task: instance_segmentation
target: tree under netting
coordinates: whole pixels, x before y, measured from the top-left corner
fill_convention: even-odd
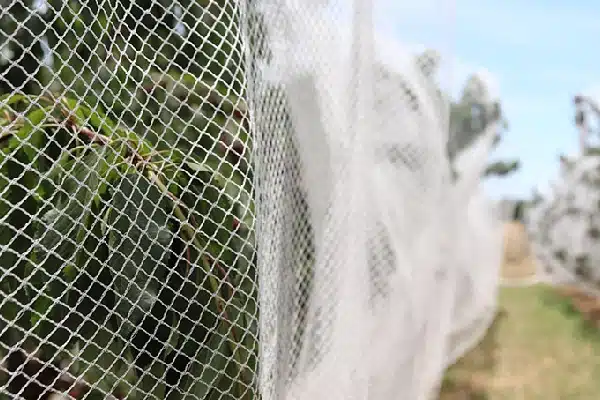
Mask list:
[[[560,156],[560,175],[552,185],[551,192],[546,196],[539,196],[527,209],[528,228],[539,264],[539,274],[541,279],[546,279],[552,282],[569,282],[574,283],[595,294],[600,293],[600,270],[597,265],[600,258],[597,244],[600,239],[600,156],[591,148],[583,155],[571,158]]]
[[[377,39],[380,2],[203,0],[192,2],[153,0],[115,1],[13,0],[3,6],[0,16],[0,346],[5,366],[0,396],[43,399],[51,389],[79,398],[176,399],[427,399],[436,391],[443,372],[486,329],[494,310],[501,241],[497,217],[479,185],[502,120],[496,101],[480,94],[460,103],[479,112],[457,114],[435,79],[436,59],[431,51],[417,56],[406,50],[395,63],[384,62]]]
[[[575,111],[575,126],[579,130],[580,154],[573,157],[560,155],[559,176],[551,185],[550,193],[544,196],[536,192],[527,207],[528,228],[538,261],[539,278],[552,282],[575,284],[595,296],[599,294],[600,282],[600,271],[597,266],[600,256],[597,246],[600,235],[600,149],[589,142],[590,133],[597,133],[593,127],[600,117],[597,99],[592,96],[576,95],[574,99]]]

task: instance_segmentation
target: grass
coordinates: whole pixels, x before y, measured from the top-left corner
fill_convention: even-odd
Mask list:
[[[572,301],[560,293],[557,289],[542,285],[525,287],[507,287],[500,290],[499,305],[504,315],[499,317],[478,346],[447,371],[439,400],[600,400],[600,329],[588,322],[574,309]],[[514,267],[502,270],[512,275],[515,271]],[[522,271],[518,274],[526,276],[526,272]]]
[[[600,331],[583,322],[579,314],[573,310],[568,301],[558,296],[554,289],[543,286],[533,286],[522,288],[505,288],[501,290],[500,304],[506,314],[498,320],[481,344],[448,371],[440,399],[447,400],[505,400],[557,400],[561,399],[578,400],[595,400],[600,398]],[[472,362],[478,359],[487,359],[485,364]],[[461,386],[465,388],[461,392],[454,389]]]

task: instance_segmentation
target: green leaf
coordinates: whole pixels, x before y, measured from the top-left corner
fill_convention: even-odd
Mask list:
[[[230,305],[227,308],[227,314],[234,330],[237,341],[235,351],[235,359],[245,366],[246,372],[251,372],[254,370],[253,366],[256,362],[257,353],[257,344],[258,332],[251,328],[255,328],[256,315],[249,312],[253,307],[248,307],[248,302],[242,302],[239,292],[237,296],[229,300]],[[237,368],[243,368],[239,364]]]
[[[62,280],[58,274],[54,276],[49,276],[43,272],[44,271],[39,269],[34,272],[38,281],[45,278],[45,282],[42,287],[38,282],[35,297],[35,301],[33,305],[34,311],[31,317],[31,325],[35,327],[35,334],[43,341],[43,347],[50,347],[50,354],[54,353],[55,349],[64,344],[69,342],[74,334],[66,327],[62,323],[69,311],[65,305],[68,287],[64,280]]]
[[[0,316],[2,319],[2,324],[5,322],[12,323],[23,322],[18,325],[26,325],[24,326],[27,330],[30,325],[30,316],[26,319],[23,318],[18,314],[23,311],[22,302],[29,302],[29,296],[27,296],[25,288],[19,286],[21,283],[20,277],[9,275],[2,269],[3,278],[0,282],[0,292],[2,293],[5,300],[0,305]]]
[[[214,155],[206,158],[204,166],[213,172],[214,178],[219,186],[223,188],[225,192],[231,201],[236,203],[243,209],[249,207],[252,202],[248,180],[231,164],[222,160]]]
[[[80,159],[74,161],[71,171],[66,171],[62,173],[57,172],[57,175],[63,178],[62,188],[66,195],[59,196],[57,205],[46,213],[43,218],[35,237],[41,242],[37,249],[37,254],[43,259],[49,251],[63,262],[68,263],[74,262],[73,257],[77,248],[88,234],[87,227],[88,220],[91,212],[93,199],[98,190],[102,177],[106,173],[102,169],[106,148],[94,148]]]
[[[214,331],[205,346],[199,351],[195,361],[192,366],[190,375],[194,380],[189,379],[183,381],[184,386],[181,391],[188,394],[184,400],[190,400],[205,399],[209,394],[213,388],[218,387],[219,383],[224,376],[228,361],[227,355],[229,352],[225,336],[220,331]]]
[[[85,380],[92,386],[98,389],[105,394],[111,393],[115,385],[119,385],[127,392],[132,389],[132,385],[130,384],[134,382],[133,362],[127,355],[126,349],[122,341],[116,338],[115,335],[104,327],[100,327],[93,338],[82,342],[82,347],[78,357],[80,368],[74,372],[78,374],[84,372]]]
[[[36,297],[33,307],[35,311],[31,317],[31,322],[32,326],[36,325],[48,312],[50,310],[53,303],[53,299],[43,293],[39,293]]]
[[[140,396],[147,398],[164,399],[165,397],[166,387],[164,382],[165,368],[164,363],[158,360],[153,362],[149,369],[144,372],[144,374],[136,386],[136,391],[138,391]]]
[[[117,314],[123,319],[120,330],[124,336],[129,335],[145,314],[149,312],[157,298],[158,292],[163,283],[169,252],[169,248],[173,235],[168,226],[168,216],[165,210],[169,209],[170,201],[145,176],[138,174],[131,174],[124,177],[115,191],[110,207],[106,229],[108,233],[110,253],[108,263],[116,277],[115,289],[119,295],[116,306]]]
[[[0,97],[0,105],[10,106],[19,102],[29,102],[29,97],[28,97],[24,95],[9,93],[6,94],[1,96]]]
[[[45,135],[43,126],[46,119],[50,114],[52,110],[51,106],[46,108],[39,108],[26,114],[25,122],[22,128],[20,128],[16,135],[25,153],[28,157],[30,161],[34,161],[37,157],[44,143]]]
[[[97,257],[100,246],[91,247],[85,244],[91,233],[89,222],[93,207],[93,199],[101,178],[99,171],[105,150],[101,148],[97,151],[93,150],[73,162],[71,170],[60,175],[63,181],[62,188],[64,194],[55,196],[56,204],[43,217],[36,232],[36,237],[39,241],[34,254],[42,263],[42,268],[36,269],[31,279],[33,285],[42,290],[33,308],[39,315],[32,318],[32,325],[39,322],[38,335],[42,337],[52,335],[50,341],[56,343],[66,339],[71,334],[64,327],[58,329],[64,313],[66,314],[65,308],[58,300],[65,301],[67,296],[66,281],[74,279],[79,271],[90,269],[97,264],[93,258],[90,262],[89,257]]]
[[[242,276],[246,275],[254,256],[254,236],[252,230],[254,223],[253,201],[249,192],[245,190],[240,174],[229,163],[223,162],[217,163],[217,157],[213,155],[205,160],[203,164],[190,161],[185,163],[195,177],[192,184],[186,186],[193,196],[183,196],[186,203],[194,208],[194,216],[201,229],[202,241],[207,243],[207,248],[212,257],[217,258],[228,267],[233,267],[235,262],[237,268],[232,277],[235,283],[239,283]],[[238,220],[242,225],[236,230],[234,220]]]
[[[77,122],[82,123],[86,122],[85,120],[86,116],[82,109],[81,105],[79,100],[71,98],[62,98],[62,102],[66,107],[70,111],[77,121]]]
[[[40,245],[36,250],[40,257],[44,257],[48,252],[52,252],[66,262],[69,262],[74,253],[76,242],[71,238],[77,235],[77,227],[81,222],[80,220],[82,208],[75,204],[70,207],[68,202],[61,202],[55,208],[49,211],[43,216],[40,230],[38,230],[38,238],[40,241]]]
[[[487,166],[487,167],[484,173],[485,176],[498,176],[502,177],[510,174],[518,170],[520,166],[519,160],[514,160],[512,161],[501,161],[495,162]]]
[[[101,130],[105,135],[111,136],[113,132],[116,127],[116,125],[112,120],[108,118],[99,105],[93,110],[87,107],[80,106],[81,113],[84,117],[86,123],[91,125],[94,129]]]
[[[233,231],[234,233],[234,207],[220,187],[213,180],[208,182],[203,186],[196,184],[191,184],[189,188],[189,193],[184,198],[187,204],[193,205],[193,215],[199,229],[198,233],[202,242],[208,244],[207,250],[213,258],[225,261],[223,251],[231,250]],[[228,254],[230,259],[232,254]],[[196,199],[195,203],[192,199]]]

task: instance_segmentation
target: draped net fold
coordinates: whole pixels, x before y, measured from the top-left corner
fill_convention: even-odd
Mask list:
[[[454,362],[482,337],[494,316],[501,251],[500,227],[496,211],[483,193],[480,182],[497,128],[494,123],[456,160],[453,173],[448,156],[448,101],[439,91],[438,83],[413,61],[414,54],[403,48],[391,63],[385,61],[387,49],[376,22],[377,1],[298,1],[264,1],[255,3],[268,28],[253,32],[272,53],[269,62],[257,63],[250,85],[257,132],[257,230],[262,307],[261,334],[262,351],[260,381],[263,397],[293,399],[427,399],[436,391],[444,368]],[[427,60],[435,67],[439,60]]]

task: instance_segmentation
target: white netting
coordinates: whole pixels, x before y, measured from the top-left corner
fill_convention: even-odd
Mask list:
[[[378,25],[391,25],[373,16],[385,13],[386,1],[203,0],[188,2],[153,0],[118,1],[11,0],[2,5],[0,17],[0,292],[3,395],[42,399],[51,388],[77,398],[178,399],[427,399],[433,397],[445,368],[479,340],[494,316],[502,237],[497,213],[479,186],[502,116],[481,77],[472,77],[459,103],[452,106],[440,83],[440,55],[435,51],[416,52],[411,46],[391,46]],[[398,23],[408,23],[409,5],[399,9]],[[419,15],[446,10],[442,7],[418,10]]]
[[[559,178],[552,188],[550,195],[537,201],[528,211],[528,227],[538,259],[540,279],[556,283],[569,283],[576,284],[598,296],[598,285],[600,281],[600,272],[596,266],[600,260],[600,253],[597,248],[597,243],[600,238],[600,221],[599,217],[600,203],[600,155],[588,154],[570,160],[561,156],[560,174]]]
[[[597,124],[600,113],[596,96],[579,96],[574,97],[575,109],[575,124],[580,132],[580,154],[574,157],[560,156],[559,177],[551,186],[550,191],[546,196],[538,195],[528,209],[527,216],[528,228],[538,262],[538,280],[559,284],[567,283],[574,285],[595,296],[599,296],[600,272],[597,266],[600,259],[600,252],[597,247],[600,236],[600,157],[598,148],[590,145],[589,134]]]

